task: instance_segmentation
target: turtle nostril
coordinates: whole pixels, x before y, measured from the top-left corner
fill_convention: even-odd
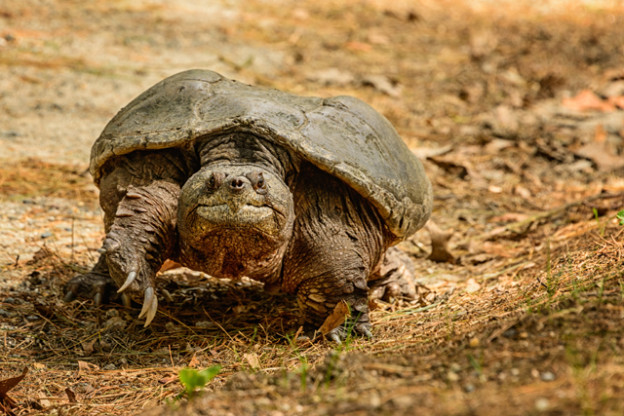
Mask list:
[[[233,178],[230,182],[230,188],[234,191],[240,191],[244,188],[245,184],[244,180],[241,178]]]

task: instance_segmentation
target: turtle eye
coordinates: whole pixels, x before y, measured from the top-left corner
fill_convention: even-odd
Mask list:
[[[209,178],[206,181],[206,185],[209,190],[213,191],[217,189],[221,184],[224,178],[223,179],[223,174],[219,172],[215,172],[217,173],[211,173]]]
[[[253,172],[248,176],[253,185],[254,190],[258,193],[261,194],[265,194],[267,190],[266,189],[266,182],[263,176],[262,172]]]

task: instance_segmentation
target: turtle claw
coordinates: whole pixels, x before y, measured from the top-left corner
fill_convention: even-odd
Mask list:
[[[114,284],[103,262],[99,261],[92,270],[86,273],[74,276],[63,288],[64,293],[63,298],[65,302],[71,302],[77,298],[92,299],[95,305],[99,306],[105,303],[113,297],[114,299]]]
[[[103,297],[101,292],[96,292],[93,298],[94,303],[96,307],[98,307],[102,305]]]
[[[373,335],[371,331],[368,327],[364,327],[362,328],[358,328],[358,332],[365,337],[369,339],[373,339],[374,336]]]
[[[120,293],[127,289],[134,281],[136,279],[137,275],[136,271],[131,271],[128,275],[125,281],[121,287],[117,290],[117,293]]]
[[[76,299],[76,293],[71,289],[69,289],[65,294],[63,300],[66,302],[70,302]]]
[[[342,338],[338,333],[333,330],[327,334],[327,336],[330,340],[334,342],[338,345],[341,345],[342,343]]]
[[[151,287],[146,288],[144,295],[144,300],[142,308],[140,313],[139,318],[145,317],[146,319],[144,326],[147,327],[151,323],[155,316],[157,311],[158,305],[158,301],[155,295],[154,288],[150,286]]]

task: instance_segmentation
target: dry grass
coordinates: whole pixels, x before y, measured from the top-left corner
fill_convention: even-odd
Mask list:
[[[247,2],[234,19],[215,19],[186,1],[156,5],[152,2],[96,2],[84,8],[53,1],[54,8],[38,9],[31,4],[0,7],[0,17],[10,22],[2,32],[16,37],[0,47],[0,65],[18,73],[15,89],[35,87],[68,91],[53,82],[60,73],[90,74],[80,82],[100,85],[112,96],[137,92],[137,79],[197,63],[189,58],[222,43],[229,45],[218,62],[242,79],[309,95],[355,94],[383,112],[397,127],[410,146],[449,150],[424,161],[436,192],[434,219],[443,229],[454,231],[450,246],[458,264],[435,263],[426,259],[428,236],[423,232],[401,246],[415,258],[421,283],[428,289],[417,303],[377,303],[372,315],[375,339],[350,338],[340,346],[322,341],[313,343],[296,339],[299,324],[295,304],[289,296],[269,296],[257,283],[220,281],[185,270],[166,271],[159,283],[159,314],[148,329],[136,317],[139,311],[112,304],[97,309],[89,301],[61,302],[62,284],[94,263],[94,253],[76,248],[97,246],[102,235],[73,235],[72,218],[54,212],[53,203],[25,210],[11,220],[31,228],[28,216],[64,223],[73,237],[56,246],[48,239],[13,240],[3,237],[4,248],[40,250],[30,263],[3,256],[0,270],[0,380],[17,375],[27,366],[30,373],[10,394],[20,405],[15,414],[112,415],[136,414],[174,399],[183,389],[176,377],[181,368],[223,367],[198,400],[179,410],[184,414],[375,414],[521,415],[546,414],[620,415],[624,410],[624,329],[623,229],[613,217],[624,205],[621,171],[605,172],[573,152],[595,137],[586,137],[579,125],[596,114],[586,114],[565,122],[537,119],[533,105],[545,102],[556,105],[561,97],[584,88],[600,88],[622,65],[622,15],[576,5],[571,12],[546,15],[534,9],[497,8],[494,14],[444,2],[353,1],[304,2],[295,10],[272,2]],[[96,190],[79,168],[32,159],[13,161],[0,166],[0,203],[50,199],[84,206],[91,232],[97,229]],[[243,45],[281,53],[280,66],[265,69],[251,59],[230,58]],[[96,115],[101,125],[114,109],[98,101],[74,108],[75,96],[59,96],[52,102]],[[521,127],[511,132],[489,126],[498,106],[511,108]],[[24,96],[7,114],[33,112],[32,117],[44,117],[38,92],[29,90],[34,99]],[[319,81],[318,72],[338,67],[354,77],[347,83]],[[362,78],[379,74],[401,89],[397,97]],[[612,132],[616,155],[623,155],[622,133]],[[16,147],[23,136],[5,136],[0,128],[0,140]],[[7,118],[7,130],[23,128]],[[149,35],[136,38],[137,27]]]
[[[78,201],[82,204],[88,204],[92,207],[97,204],[97,189],[93,184],[90,176],[85,168],[56,164],[34,159],[23,161],[3,164],[0,168],[0,194],[8,196],[16,201],[36,196],[61,198]]]
[[[282,401],[319,415],[317,395],[327,410],[335,403],[353,406],[374,389],[380,407],[400,411],[401,397],[417,394],[428,399],[425,403],[410,405],[425,408],[443,396],[460,394],[455,389],[475,391],[473,402],[503,388],[520,406],[519,415],[541,397],[549,397],[551,407],[592,411],[601,415],[621,409],[617,390],[624,387],[616,369],[622,367],[622,328],[612,319],[624,316],[624,277],[620,270],[623,248],[621,241],[624,228],[605,218],[599,225],[594,220],[563,227],[550,239],[554,242],[536,254],[528,249],[510,264],[484,268],[485,274],[469,274],[472,282],[439,280],[427,305],[379,304],[372,315],[376,336],[375,340],[349,339],[341,346],[298,341],[293,338],[298,328],[295,305],[290,298],[269,296],[254,282],[235,283],[206,278],[184,270],[164,273],[160,293],[168,292],[154,323],[145,330],[134,312],[118,306],[94,309],[90,302],[63,304],[59,301],[61,283],[77,269],[51,253],[43,252],[29,267],[33,272],[14,297],[1,303],[5,316],[3,327],[2,378],[17,373],[27,364],[32,371],[11,395],[20,402],[33,405],[23,411],[48,414],[54,407],[70,414],[123,414],[172,399],[183,390],[175,374],[184,367],[204,368],[219,363],[223,370],[209,388],[213,393],[202,399],[244,411],[265,411],[278,405],[262,401],[272,383],[282,384]],[[266,389],[254,390],[244,406],[229,394],[237,382],[247,389],[258,383]],[[441,414],[452,414],[462,408],[461,401],[436,407]],[[78,403],[70,403],[66,388],[75,393]],[[541,227],[529,237],[541,239]],[[327,370],[330,359],[335,359],[332,370]],[[459,266],[452,272],[463,273]]]

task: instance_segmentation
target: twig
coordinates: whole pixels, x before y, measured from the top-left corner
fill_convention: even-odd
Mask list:
[[[556,218],[572,208],[582,206],[597,200],[609,199],[624,198],[624,192],[613,194],[605,194],[601,193],[576,201],[568,203],[556,208],[543,212],[538,213],[525,219],[508,224],[501,228],[498,228],[480,237],[479,240],[488,240],[503,237],[508,233],[516,237],[526,234],[531,226],[536,223],[541,223]]]

